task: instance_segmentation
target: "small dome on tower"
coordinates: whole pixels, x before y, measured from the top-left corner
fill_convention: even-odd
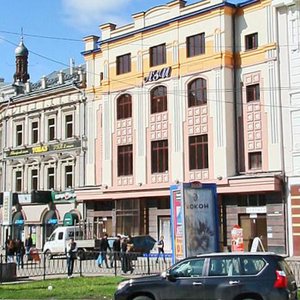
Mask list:
[[[15,53],[16,57],[21,56],[28,56],[28,50],[25,46],[23,42],[23,40],[22,40],[19,45],[15,50]]]

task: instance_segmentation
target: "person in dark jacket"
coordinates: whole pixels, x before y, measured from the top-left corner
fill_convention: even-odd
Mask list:
[[[27,260],[30,260],[31,259],[30,254],[30,249],[31,249],[33,245],[33,241],[31,235],[32,234],[28,234],[28,236],[25,241],[25,249],[27,257]]]
[[[24,260],[23,260],[25,252],[25,248],[24,243],[21,239],[18,238],[16,241],[15,245],[16,253],[16,259],[18,268],[22,267],[21,268],[23,269],[24,265]]]
[[[111,247],[109,246],[108,239],[107,240],[108,236],[109,235],[105,234],[104,235],[101,240],[100,243],[100,253],[102,257],[102,262],[104,261],[107,268],[109,268],[108,264],[107,255],[107,250],[109,249],[111,252]],[[101,267],[101,265],[98,266]]]
[[[159,241],[158,242],[158,252],[156,260],[156,263],[158,263],[159,258],[162,253],[163,260],[165,264],[166,262],[164,248],[164,236],[161,236]]]
[[[127,237],[129,238],[124,238],[122,243],[121,244],[121,253],[122,269],[123,273],[125,273],[126,274],[129,270],[131,273],[135,270],[134,269],[132,265],[132,261],[131,256],[132,256],[131,252],[133,251],[133,244],[131,236]]]
[[[113,255],[111,261],[111,267],[113,267],[113,263],[115,262],[115,265],[117,260],[120,260],[121,244],[121,236],[119,235],[116,236],[118,237],[114,240],[113,245],[113,249],[112,247],[113,253]]]
[[[13,239],[12,239],[10,235],[7,240],[5,245],[6,249],[6,258],[8,263],[13,263],[14,261],[15,247],[15,243]]]

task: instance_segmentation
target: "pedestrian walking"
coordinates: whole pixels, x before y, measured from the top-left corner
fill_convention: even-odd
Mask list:
[[[117,260],[120,260],[121,244],[121,236],[119,235],[118,234],[116,240],[114,240],[112,250],[113,250],[113,254],[111,262],[111,267],[115,266],[114,265],[113,263],[115,262],[116,265]]]
[[[73,238],[72,237],[67,245],[66,253],[67,255],[67,262],[68,278],[70,278],[73,276],[74,260],[76,259],[77,249],[77,245]]]
[[[14,262],[15,246],[14,240],[9,236],[6,242],[6,251],[7,261],[8,263],[12,263]]]
[[[18,238],[16,241],[16,248],[15,246],[16,251],[16,255],[17,267],[20,268],[20,266],[23,270],[24,264],[24,259],[25,249],[24,242],[20,239]]]
[[[108,235],[105,233],[100,242],[100,252],[102,259],[102,264],[99,264],[99,267],[102,267],[103,261],[105,262],[106,268],[109,268],[108,264],[107,255],[107,250],[110,250],[111,252],[111,248],[108,242]]]
[[[25,251],[27,258],[28,261],[31,260],[30,251],[31,247],[32,249],[33,243],[33,242],[31,234],[28,234],[28,236],[25,240]]]
[[[158,252],[156,260],[156,262],[157,264],[160,256],[161,255],[162,255],[164,263],[166,263],[165,257],[164,246],[164,236],[161,236],[159,240],[157,245],[158,247]]]
[[[125,274],[129,271],[132,273],[134,269],[132,265],[131,253],[133,250],[133,244],[131,236],[130,236],[127,238],[125,237],[122,242],[121,245],[121,256],[122,270]]]

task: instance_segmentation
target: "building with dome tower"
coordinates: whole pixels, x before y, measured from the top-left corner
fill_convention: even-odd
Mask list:
[[[28,54],[29,54],[28,50],[25,46],[23,42],[23,37],[20,42],[19,45],[15,50],[16,64],[16,71],[14,75],[14,82],[21,81],[19,82],[26,83],[27,81],[30,77],[28,73]]]
[[[85,83],[85,66],[72,67],[43,76],[38,82],[32,83],[30,81],[28,58],[30,54],[22,38],[15,51],[15,60],[16,66],[12,84],[2,84],[0,90],[0,245],[3,245],[8,235],[23,239],[31,232],[36,247],[40,248],[55,228],[65,222],[71,225],[82,219],[82,205],[78,204],[75,191],[76,187],[85,186],[84,166],[87,155],[88,141],[86,137],[86,99],[84,91]]]

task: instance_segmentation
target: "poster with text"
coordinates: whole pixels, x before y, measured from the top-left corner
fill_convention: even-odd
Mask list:
[[[206,253],[219,251],[219,237],[217,204],[216,189],[214,184],[205,184],[195,187],[191,184],[185,184],[183,189],[184,195],[184,220],[185,236],[186,256],[191,256]]]
[[[172,237],[172,242],[173,258],[173,262],[174,262],[183,258],[184,258],[184,215],[182,201],[182,195],[180,187],[176,186],[172,186],[174,187],[171,187],[171,215]]]

